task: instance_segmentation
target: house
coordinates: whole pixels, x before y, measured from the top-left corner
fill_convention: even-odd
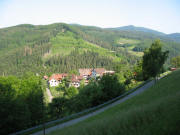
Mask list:
[[[67,74],[65,73],[61,73],[63,74],[53,74],[49,79],[49,83],[51,87],[58,86],[59,84],[60,82],[61,84],[61,80],[65,78],[66,76],[67,78]]]
[[[77,76],[79,75],[72,75],[71,80],[71,82],[69,86],[73,86],[77,88],[78,87],[80,86],[80,81],[84,79],[85,85],[87,85],[89,81],[90,78],[95,78],[96,80],[96,77],[101,77],[105,74],[113,74],[116,72],[112,71],[107,71],[106,69],[102,68],[81,68],[83,69],[79,69],[79,74],[81,75]],[[56,86],[58,86],[60,82],[61,84],[61,80],[68,76],[68,74],[64,73],[60,73],[62,74],[53,74],[49,79],[49,83],[51,87]],[[48,77],[46,76],[44,76],[44,79],[48,79]]]
[[[85,80],[89,79],[89,78],[91,74],[92,69],[90,68],[85,69],[87,68],[82,68],[84,69],[79,69],[79,73],[81,77],[82,75]]]
[[[70,86],[72,86],[76,87],[76,88],[80,86],[80,81],[83,80],[83,76],[72,75],[71,80]]]
[[[96,77],[101,77],[105,74],[106,70],[103,68],[96,68],[94,69],[96,73]]]
[[[96,80],[97,73],[95,69],[92,69],[91,74],[91,78],[95,78]]]
[[[113,74],[116,72],[112,71],[107,71],[106,69],[102,68],[92,68],[94,69],[90,68],[86,69],[85,68],[83,69],[79,69],[79,73],[81,77],[82,75],[84,79],[87,80],[90,78],[102,77],[104,74]]]

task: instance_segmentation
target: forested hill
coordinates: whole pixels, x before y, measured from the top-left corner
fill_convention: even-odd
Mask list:
[[[166,36],[172,39],[176,42],[179,42],[180,44],[180,33],[171,33],[173,34],[169,34]]]
[[[128,31],[136,31],[145,32],[158,35],[164,35],[166,34],[155,30],[154,30],[142,27],[137,27],[132,25],[128,25],[128,26],[119,27],[115,28],[110,28],[110,29],[115,30],[119,30],[123,31],[121,30]]]
[[[133,25],[128,26],[113,28],[107,28],[103,29],[98,27],[90,26],[85,26],[74,24],[72,24],[72,26],[78,29],[82,32],[86,34],[81,36],[85,39],[96,44],[102,45],[100,46],[107,48],[115,47],[115,50],[117,47],[121,47],[138,52],[141,52],[146,48],[150,47],[151,43],[156,39],[160,39],[163,43],[164,45],[163,49],[171,51],[170,52],[170,57],[176,56],[179,55],[180,51],[180,46],[179,39],[176,37],[179,36],[179,33],[173,34],[167,34],[157,31],[146,28],[140,27],[131,26]]]
[[[45,25],[34,25],[26,24],[0,29],[0,75],[21,75],[27,72],[31,72],[43,74],[50,74],[56,72],[69,72],[75,70],[79,68],[94,67],[104,67],[108,69],[113,69],[115,65],[120,63],[129,67],[136,63],[138,58],[144,54],[142,52],[145,48],[150,46],[153,40],[159,38],[164,42],[164,50],[170,50],[170,56],[176,56],[180,54],[180,43],[175,42],[175,40],[165,35],[153,34],[149,32],[139,31],[120,30],[108,29],[103,29],[98,27],[94,27],[78,25],[72,25],[61,23],[55,23],[57,24]]]

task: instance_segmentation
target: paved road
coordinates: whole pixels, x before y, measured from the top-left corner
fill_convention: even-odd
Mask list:
[[[46,91],[49,98],[49,102],[52,102],[53,97],[49,89],[47,88],[46,87]]]
[[[71,120],[61,124],[57,125],[53,127],[51,127],[45,130],[47,131],[45,131],[46,133],[47,134],[55,130],[63,128],[77,123],[86,119],[90,117],[98,114],[112,107],[125,101],[128,99],[129,99],[141,93],[146,90],[154,84],[154,81],[152,81],[139,88],[137,90],[121,99],[115,102],[100,109],[88,114],[78,118]],[[43,135],[43,131],[38,131],[40,132],[37,132],[31,135]]]

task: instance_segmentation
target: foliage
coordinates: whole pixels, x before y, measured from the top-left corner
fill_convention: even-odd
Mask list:
[[[120,84],[118,78],[118,76],[116,75],[112,75],[106,74],[108,75],[105,75],[100,79],[99,84],[100,89],[101,87],[102,95],[101,100],[104,101],[106,101],[115,97],[123,93],[125,89],[123,84]]]
[[[141,60],[139,61],[138,61],[137,65],[134,66],[134,75],[136,80],[138,81],[142,81],[143,79],[143,74],[142,65],[143,61]]]
[[[0,77],[0,107],[1,105],[0,114],[1,123],[0,130],[0,134],[7,134],[20,130],[39,124],[42,122],[43,114],[43,105],[44,107],[43,100],[43,91],[41,87],[41,82],[39,78],[35,76],[30,76],[32,77],[24,78],[20,79],[15,77]]]
[[[62,117],[62,113],[64,110],[66,105],[67,99],[63,98],[53,98],[52,104],[51,102],[49,106],[50,108],[50,115],[55,116],[57,117],[55,118],[59,118]]]
[[[161,72],[163,68],[163,64],[164,64],[168,56],[169,51],[162,52],[162,45],[159,40],[157,40],[153,43],[152,44],[150,48],[145,50],[144,52],[142,68],[143,70],[143,76],[145,80],[151,77],[156,77]]]
[[[179,55],[180,49],[179,43],[174,42],[167,37],[156,35],[151,34],[151,33],[135,31],[126,31],[107,29],[103,29],[96,27],[79,26],[75,25],[70,25],[62,23],[57,23],[59,24],[54,24],[41,26],[27,25],[20,25],[8,28],[0,29],[0,68],[1,72],[0,75],[12,75],[21,76],[25,72],[30,71],[34,73],[38,73],[42,76],[45,74],[50,74],[54,72],[68,72],[71,70],[75,70],[81,67],[86,68],[85,65],[88,60],[87,56],[92,58],[94,54],[99,56],[89,63],[95,67],[103,67],[107,68],[112,69],[112,65],[115,63],[127,64],[129,66],[133,66],[139,58],[138,57],[142,55],[142,51],[146,48],[152,43],[155,38],[159,38],[164,42],[163,50],[168,50],[171,52],[169,54],[170,58]],[[74,64],[71,59],[70,63],[66,64],[68,57],[72,57],[71,56],[75,50],[78,50],[78,53],[74,59],[79,64]],[[129,47],[125,48],[119,47],[119,40],[128,45]],[[87,58],[81,59],[77,59],[82,56]],[[167,61],[168,65],[170,63],[169,58]],[[138,50],[138,53],[133,52]],[[59,59],[54,58],[57,56]]]
[[[64,96],[65,94],[65,98],[69,98],[69,99],[74,97],[75,96],[79,93],[77,88],[73,87],[68,87],[70,88],[66,88],[65,91]]]
[[[176,56],[178,57],[173,57],[171,60],[171,65],[174,67],[179,68],[180,66],[180,56]]]
[[[61,72],[61,73],[65,72],[69,72],[71,70],[78,70],[80,68],[90,68],[94,67],[92,66],[93,64],[95,68],[96,67],[104,67],[108,69],[111,69],[114,63],[112,58],[104,56],[101,56],[97,53],[89,51],[81,53],[77,50],[75,50],[71,52],[70,55],[66,56],[62,56],[60,55],[51,57],[50,59],[45,62],[45,66],[52,69],[50,70],[56,72]]]
[[[52,114],[52,117],[57,117],[56,114],[58,114],[58,118],[60,114],[62,117],[73,113],[82,111],[83,110],[88,108],[93,107],[102,103],[117,96],[118,96],[124,92],[125,88],[123,83],[120,83],[116,75],[104,75],[99,81],[91,80],[91,82],[87,85],[83,87],[80,88],[79,91],[75,88],[74,87],[70,87],[65,89],[64,97],[60,97],[55,99],[50,105],[50,110],[53,110],[53,112],[49,112]],[[63,107],[65,109],[62,109],[62,105]],[[55,107],[55,109],[52,108]],[[60,107],[59,109],[57,108]]]
[[[126,101],[107,110],[101,113],[87,119],[72,126],[61,129],[58,129],[49,135],[59,135],[57,134],[66,135],[85,135],[83,134],[90,135],[117,135],[115,134],[122,135],[126,134],[129,135],[142,135],[146,134],[147,135],[156,134],[160,135],[179,134],[180,119],[179,114],[180,110],[179,105],[180,107],[179,95],[180,97],[180,84],[179,86],[180,71],[175,71],[175,72],[166,77],[162,79],[155,85],[150,88],[146,91]],[[153,101],[152,99],[153,96]],[[83,126],[83,131],[82,129]]]
[[[132,31],[125,30],[107,29],[102,29],[102,28],[87,26],[75,25],[72,27],[76,28],[77,31],[83,38],[84,39],[92,43],[94,43],[105,48],[109,48],[113,49],[115,48],[117,49],[120,44],[116,44],[119,39],[126,39],[132,46],[140,48],[137,50],[142,50],[142,51],[146,48],[150,47],[154,40],[158,38],[164,43],[163,50],[169,50],[170,52],[169,54],[170,58],[175,56],[179,55],[179,53],[180,47],[178,42],[175,42],[173,41],[164,34],[165,35],[148,32],[139,31],[135,31],[131,30]]]

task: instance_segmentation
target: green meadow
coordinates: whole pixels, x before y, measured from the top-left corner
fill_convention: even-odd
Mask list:
[[[133,135],[175,135],[180,134],[180,129],[179,131],[180,123],[180,82],[180,70],[178,70],[161,79],[157,83],[147,90],[139,95],[132,98],[124,102],[97,115],[87,119],[79,123],[69,127],[59,130],[54,131],[49,135],[122,135]]]

